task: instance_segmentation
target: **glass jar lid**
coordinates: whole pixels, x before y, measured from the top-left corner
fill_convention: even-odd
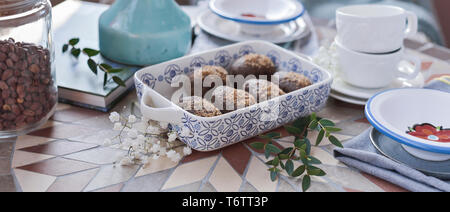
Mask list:
[[[32,22],[41,18],[42,17],[47,15],[50,11],[48,8],[51,6],[47,0],[0,0],[0,27],[12,27],[21,25]]]

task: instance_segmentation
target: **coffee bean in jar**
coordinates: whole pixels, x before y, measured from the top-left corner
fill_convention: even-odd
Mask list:
[[[0,42],[0,89],[1,93],[0,100],[0,131],[17,131],[31,126],[40,124],[40,122],[47,120],[56,104],[57,100],[57,90],[52,76],[51,59],[50,51],[41,46],[29,43],[20,42],[16,42],[11,38]]]

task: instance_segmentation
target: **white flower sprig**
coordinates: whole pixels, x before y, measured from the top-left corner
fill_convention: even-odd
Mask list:
[[[336,76],[339,74],[339,67],[338,56],[337,52],[336,45],[335,43],[331,43],[330,45],[324,44],[320,47],[317,53],[313,57],[313,62],[331,72]]]
[[[127,155],[119,159],[118,163],[125,166],[128,165],[141,164],[145,166],[150,165],[151,162],[155,160],[161,159],[161,157],[166,157],[177,163],[185,156],[192,154],[191,148],[177,140],[178,136],[177,132],[169,129],[169,123],[160,122],[144,119],[146,118],[138,119],[135,115],[131,115],[125,118],[116,112],[112,112],[109,117],[110,120],[114,125],[113,129],[120,134],[111,139],[110,138],[106,138],[103,145],[123,149],[128,151]],[[189,136],[190,130],[182,128],[180,136]]]

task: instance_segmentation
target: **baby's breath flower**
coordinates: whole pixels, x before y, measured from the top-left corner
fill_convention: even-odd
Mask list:
[[[108,138],[105,139],[103,144],[105,145],[103,146],[110,146],[112,144],[112,140]]]
[[[142,163],[146,164],[150,161],[149,160],[148,156],[142,156],[141,159]]]
[[[133,164],[132,160],[130,160],[132,159],[128,157],[124,157],[120,162],[121,165],[125,166]]]
[[[151,149],[152,152],[155,153],[159,152],[160,150],[160,145],[158,144],[153,144],[152,148]]]
[[[181,155],[178,153],[177,153],[170,158],[173,162],[174,162],[178,163],[181,159]]]
[[[145,142],[146,140],[145,136],[140,134],[138,135],[137,136],[137,140],[141,142]]]
[[[181,130],[180,136],[182,137],[186,137],[190,136],[190,132],[189,128],[185,127],[182,127]]]
[[[154,134],[158,134],[160,133],[160,129],[157,127],[150,125],[147,129],[147,133]]]
[[[165,156],[167,152],[167,148],[165,147],[160,147],[159,151],[159,155],[161,156]]]
[[[173,132],[168,133],[168,142],[170,143],[174,142],[177,138],[177,133],[175,131],[171,131]]]
[[[166,154],[168,158],[171,158],[175,156],[176,155],[176,151],[172,150],[171,150],[166,153]]]
[[[169,123],[163,122],[159,122],[142,117],[139,118],[133,115],[128,116],[128,120],[123,120],[119,113],[113,111],[109,117],[114,124],[113,130],[120,131],[118,138],[119,143],[113,147],[128,151],[127,156],[117,160],[119,164],[126,166],[139,163],[141,165],[149,164],[149,159],[157,160],[161,158],[161,156],[165,156],[175,162],[179,162],[183,155],[193,154],[191,148],[187,147],[183,148],[182,152],[175,151],[172,143],[176,141],[178,134],[176,131],[168,131]],[[183,127],[179,132],[186,137],[191,134],[189,128]],[[107,145],[112,145],[114,142],[110,139],[105,139],[104,144]],[[122,125],[126,121],[126,126]],[[168,139],[163,139],[166,135]]]
[[[133,142],[131,146],[134,150],[139,150],[140,148],[139,142]]]
[[[132,127],[132,128],[137,130],[138,132],[142,133],[146,133],[146,132],[148,125],[146,122],[141,121],[141,122],[134,123]]]
[[[187,156],[187,155],[191,155],[192,153],[192,149],[189,147],[187,146],[183,148],[183,154]]]
[[[148,138],[148,142],[152,144],[160,144],[160,142],[157,138],[153,137],[149,137],[151,138]]]
[[[123,127],[121,123],[119,122],[114,124],[114,128],[113,129],[117,131],[119,131],[123,129]]]
[[[132,129],[128,131],[128,136],[131,138],[137,138],[138,136],[138,131],[136,129]]]
[[[154,154],[152,158],[153,160],[157,160],[161,157],[159,155],[155,154]]]
[[[163,129],[167,129],[168,127],[168,123],[164,122],[159,122],[159,126]]]
[[[136,116],[134,115],[129,115],[128,120],[129,123],[135,123],[137,120]]]
[[[109,117],[110,121],[113,123],[120,121],[120,117],[119,113],[115,112],[112,112]]]

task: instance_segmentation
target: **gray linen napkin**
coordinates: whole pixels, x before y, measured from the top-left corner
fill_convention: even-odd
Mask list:
[[[396,162],[380,154],[373,145],[369,138],[370,128],[368,130],[344,144],[344,148],[334,148],[334,154],[335,158],[351,167],[353,167],[362,171],[380,178],[402,187],[408,190],[418,192],[440,192],[438,191],[450,192],[450,182],[445,182],[436,178],[427,176],[424,174],[414,169]],[[434,80],[425,88],[449,91],[450,85],[445,83],[441,80]]]

